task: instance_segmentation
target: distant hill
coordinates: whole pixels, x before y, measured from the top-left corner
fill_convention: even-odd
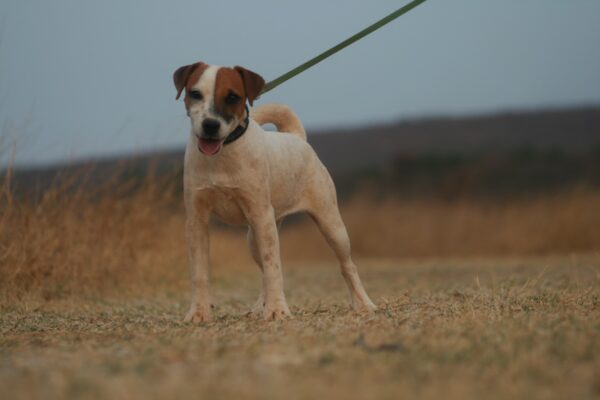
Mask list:
[[[384,166],[397,159],[407,155],[416,156],[447,155],[464,156],[510,153],[526,149],[534,151],[556,151],[569,154],[578,154],[588,152],[593,149],[600,150],[600,107],[582,109],[529,112],[515,112],[473,117],[425,119],[388,124],[309,133],[309,140],[329,169],[338,174]]]
[[[464,167],[464,163],[456,163],[456,159],[488,158],[492,156],[511,157],[517,154],[521,163],[523,154],[554,154],[554,159],[570,165],[574,177],[578,176],[580,168],[589,171],[590,159],[594,162],[600,159],[600,106],[584,108],[542,111],[515,112],[471,117],[412,120],[378,125],[348,127],[332,130],[313,130],[308,132],[309,141],[334,177],[345,184],[369,171],[372,177],[386,175],[386,180],[394,180],[401,175],[405,180],[407,170],[423,175],[423,171],[430,171],[432,165],[443,168]],[[126,176],[142,176],[150,164],[160,173],[182,170],[183,147],[150,154],[95,160],[75,164],[39,169],[20,169],[15,174],[17,190],[42,189],[52,181],[59,171],[66,172],[80,170],[82,166],[94,165],[91,181],[105,179],[118,171],[126,170]],[[580,167],[574,169],[572,159],[578,159],[585,158]],[[534,157],[536,165],[551,162],[544,158]],[[398,168],[405,168],[399,175]]]

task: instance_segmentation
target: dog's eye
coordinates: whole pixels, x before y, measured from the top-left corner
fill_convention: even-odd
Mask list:
[[[241,98],[240,96],[232,92],[228,94],[225,99],[225,102],[230,105],[234,105],[234,104],[238,103]]]
[[[203,98],[203,96],[201,92],[196,90],[191,90],[189,94],[190,98],[194,99],[195,100],[202,100]]]

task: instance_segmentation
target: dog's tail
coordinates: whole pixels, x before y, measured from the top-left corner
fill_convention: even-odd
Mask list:
[[[304,140],[306,140],[306,132],[298,116],[287,105],[272,103],[255,107],[251,110],[250,115],[259,125],[270,123],[274,124],[279,132],[285,132],[297,135]]]

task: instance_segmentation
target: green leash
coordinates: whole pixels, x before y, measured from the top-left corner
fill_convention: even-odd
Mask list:
[[[399,17],[426,1],[427,0],[415,0],[392,13],[340,43],[290,71],[267,83],[260,94],[263,94],[271,90],[290,79],[311,67],[371,33]]]

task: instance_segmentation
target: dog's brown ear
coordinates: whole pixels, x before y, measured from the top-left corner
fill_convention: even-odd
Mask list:
[[[187,83],[188,79],[191,74],[198,66],[202,64],[201,62],[197,62],[197,63],[180,67],[174,72],[173,76],[173,80],[177,91],[176,100],[179,99],[180,96]]]
[[[235,66],[234,69],[239,72],[242,78],[245,87],[246,95],[251,106],[253,105],[253,101],[258,98],[265,84],[265,80],[261,76],[254,72],[244,68],[240,66]]]

